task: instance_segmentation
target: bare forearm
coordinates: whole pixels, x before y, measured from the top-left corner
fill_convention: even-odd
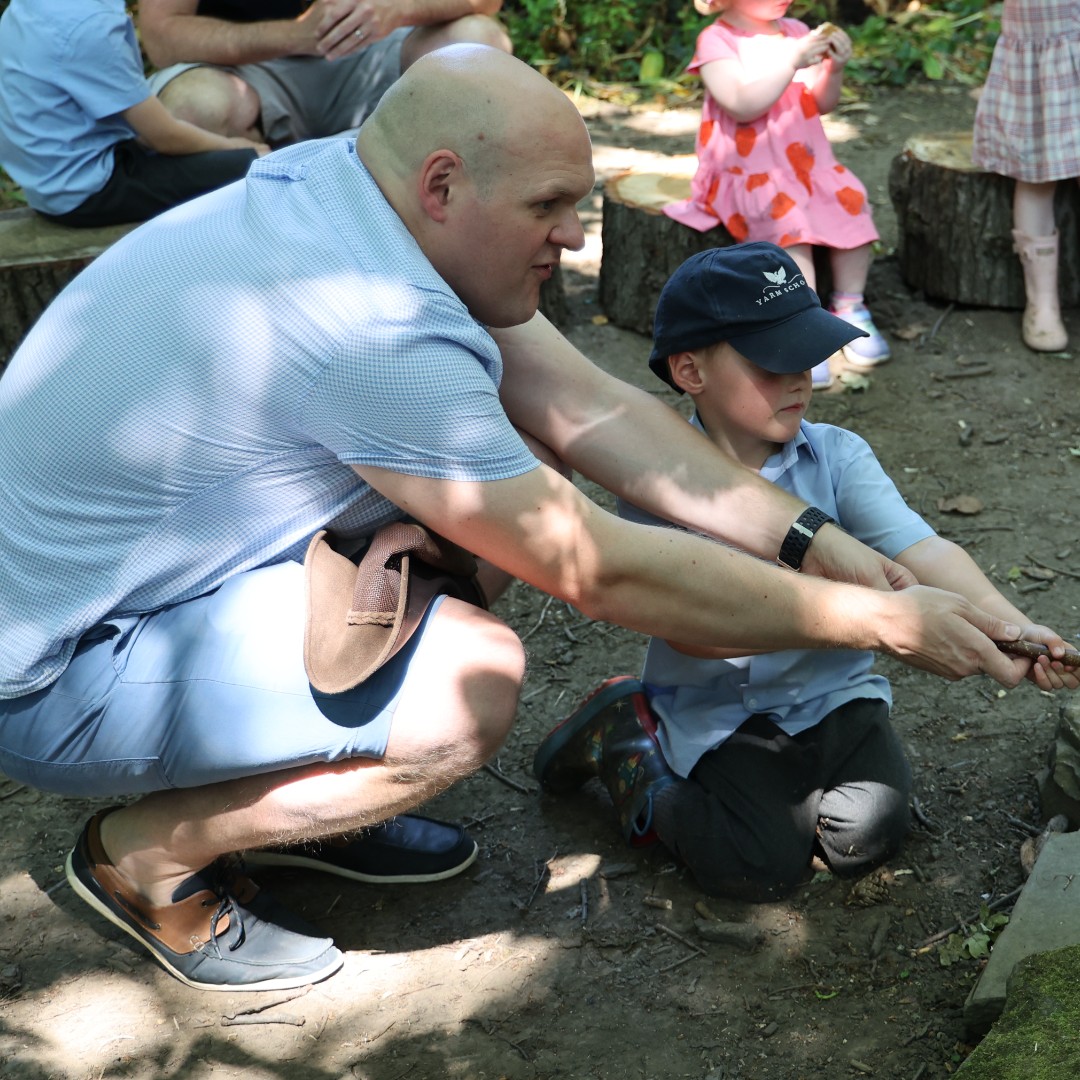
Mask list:
[[[949,590],[963,596],[982,609],[1003,619],[1025,625],[1030,622],[1029,618],[1010,601],[992,582],[964,549],[940,536],[933,536],[913,545],[898,555],[896,561],[910,570],[920,583]]]
[[[796,68],[792,63],[773,68],[761,76],[751,81],[744,81],[734,76],[735,64],[725,62],[723,71],[709,71],[715,65],[705,65],[702,69],[702,78],[707,90],[724,111],[740,123],[750,122],[765,114],[782,96],[795,74]]]
[[[143,46],[152,63],[159,68],[182,62],[199,62],[226,65],[253,63],[290,55],[313,55],[316,51],[313,27],[295,20],[270,20],[248,23],[238,23],[205,16],[178,14],[159,19],[143,18],[140,23]]]
[[[821,114],[826,114],[834,110],[840,101],[843,79],[843,68],[826,60],[821,76],[814,85],[812,93]]]
[[[172,116],[158,98],[152,96],[124,112],[124,117],[134,130],[140,143],[161,154],[176,156],[211,151],[234,149],[251,149],[264,154],[268,149],[265,145],[254,143],[244,138],[222,136]]]

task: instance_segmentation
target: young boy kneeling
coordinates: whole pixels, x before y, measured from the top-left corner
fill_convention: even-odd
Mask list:
[[[626,837],[634,845],[658,840],[683,860],[705,892],[758,902],[783,897],[804,880],[815,857],[839,875],[860,875],[896,853],[908,830],[912,772],[889,718],[891,696],[888,681],[872,671],[873,653],[849,650],[804,650],[745,655],[651,639],[641,681],[625,676],[608,680],[543,740],[534,760],[535,775],[552,792],[573,790],[597,774],[610,791]],[[686,261],[667,282],[657,306],[650,369],[695,402],[694,425],[736,459],[810,504],[781,549],[780,560],[796,571],[816,529],[831,521],[912,572],[920,583],[958,592],[986,611],[1023,626],[1025,639],[1045,643],[1056,637],[1047,627],[1032,624],[991,583],[962,548],[940,536],[907,505],[863,438],[845,429],[804,420],[811,397],[811,369],[861,332],[823,309],[790,256],[770,242],[753,242],[704,252]],[[1077,677],[1040,659],[1049,688],[1077,687]],[[621,503],[622,516],[657,525],[669,524]]]

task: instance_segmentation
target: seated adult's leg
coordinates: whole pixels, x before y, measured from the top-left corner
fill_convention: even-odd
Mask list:
[[[910,827],[909,803],[912,787],[912,772],[899,739],[891,724],[886,703],[875,699],[859,699],[837,709],[820,724],[824,776],[818,836],[828,864],[836,873],[846,876],[858,875],[882,863],[898,851]]]
[[[197,66],[186,69],[169,80],[158,92],[158,97],[172,115],[209,131],[228,137],[245,137],[258,141],[263,139],[260,115],[261,103],[259,95],[254,88],[232,71],[209,66]]]
[[[517,636],[495,617],[470,605],[447,599],[425,625],[395,712],[383,758],[353,758],[304,766],[201,787],[158,792],[104,819],[101,838],[115,865],[153,899],[162,903],[183,878],[223,853],[348,832],[380,821],[418,805],[477,769],[499,749],[511,725],[524,672],[524,654]],[[222,717],[224,738],[228,739],[228,717]]]
[[[813,850],[821,790],[817,783],[817,755],[762,716],[752,716],[723,744],[702,757],[687,780],[662,790],[654,800],[654,824],[660,840],[684,861],[703,890],[710,894],[757,902],[777,899],[790,893],[806,877]]]
[[[444,23],[414,28],[404,42],[401,54],[401,71],[405,70],[420,57],[439,48],[454,44],[471,43],[486,45],[511,53],[512,45],[509,36],[497,19],[483,15],[470,15]]]

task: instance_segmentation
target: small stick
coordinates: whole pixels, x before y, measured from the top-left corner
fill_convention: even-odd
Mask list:
[[[954,309],[956,303],[950,303],[942,314],[937,319],[928,334],[919,341],[920,348],[931,342],[937,334],[945,320],[951,313]]]
[[[994,372],[994,368],[988,365],[961,370],[945,372],[939,374],[935,373],[934,377],[943,380],[953,380],[971,378],[991,374]]]
[[[1003,810],[1000,810],[1001,815],[1011,824],[1024,831],[1033,837],[1037,837],[1041,835],[1044,830],[1040,827],[1029,823]]]
[[[688,962],[697,958],[697,954],[688,954],[679,959],[672,962],[656,970],[659,973],[667,972]]]
[[[242,1013],[232,1017],[223,1016],[221,1020],[221,1026],[257,1025],[282,1024],[301,1027],[306,1024],[306,1017],[286,1013],[266,1016],[257,1013]]]
[[[702,949],[675,931],[663,924],[657,923],[655,928],[666,934],[678,941],[695,952],[703,956],[708,955],[706,951]]]
[[[482,768],[491,775],[503,783],[517,791],[524,794],[533,794],[533,790],[507,776],[499,769],[490,763],[485,763]]]
[[[921,942],[917,949],[923,949],[937,942],[946,938],[951,934],[960,931],[963,927],[979,918],[981,912],[977,912],[965,922],[957,922],[950,927],[933,935]],[[1024,887],[1022,884],[1010,892],[985,905],[988,911],[992,911],[1004,906],[1019,896]]]
[[[539,629],[543,622],[550,607],[554,600],[554,596],[548,596],[543,606],[539,617],[533,627],[519,637],[522,642],[529,638]]]
[[[586,925],[588,917],[588,891],[586,878],[582,878],[579,883],[580,891],[581,922],[583,927]]]
[[[912,811],[917,821],[927,830],[933,832],[937,831],[937,826],[927,817],[922,809],[918,796],[913,795],[911,801]]]
[[[530,907],[539,889],[549,876],[550,872],[550,864],[556,857],[558,853],[557,849],[548,860],[538,864],[538,869],[537,877],[529,896],[524,906],[527,910]]]
[[[230,1020],[240,1016],[257,1014],[305,996],[312,988],[312,984],[308,984],[297,991],[270,1002],[266,1002],[230,1013],[224,1015]]]
[[[1022,640],[997,642],[998,649],[1008,654],[1029,658],[1034,660],[1042,656],[1050,656],[1050,652],[1047,646],[1037,643]],[[1053,660],[1059,659],[1066,667],[1080,667],[1080,652],[1067,649],[1061,658],[1049,657]]]

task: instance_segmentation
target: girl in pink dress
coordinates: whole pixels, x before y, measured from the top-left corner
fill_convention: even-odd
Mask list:
[[[846,360],[855,366],[872,367],[890,358],[889,346],[873,323],[863,296],[876,233],[863,184],[835,159],[819,118],[838,104],[844,66],[853,53],[849,37],[831,25],[812,32],[802,22],[784,17],[792,0],[694,0],[701,13],[721,16],[700,34],[689,70],[699,72],[707,90],[696,146],[698,164],[690,199],[664,208],[667,215],[703,233],[722,223],[737,242],[762,239],[786,248],[811,286],[815,286],[813,246],[828,248],[834,286],[829,309],[868,333],[843,349]],[[814,371],[814,386],[827,386],[831,380],[826,362]]]

